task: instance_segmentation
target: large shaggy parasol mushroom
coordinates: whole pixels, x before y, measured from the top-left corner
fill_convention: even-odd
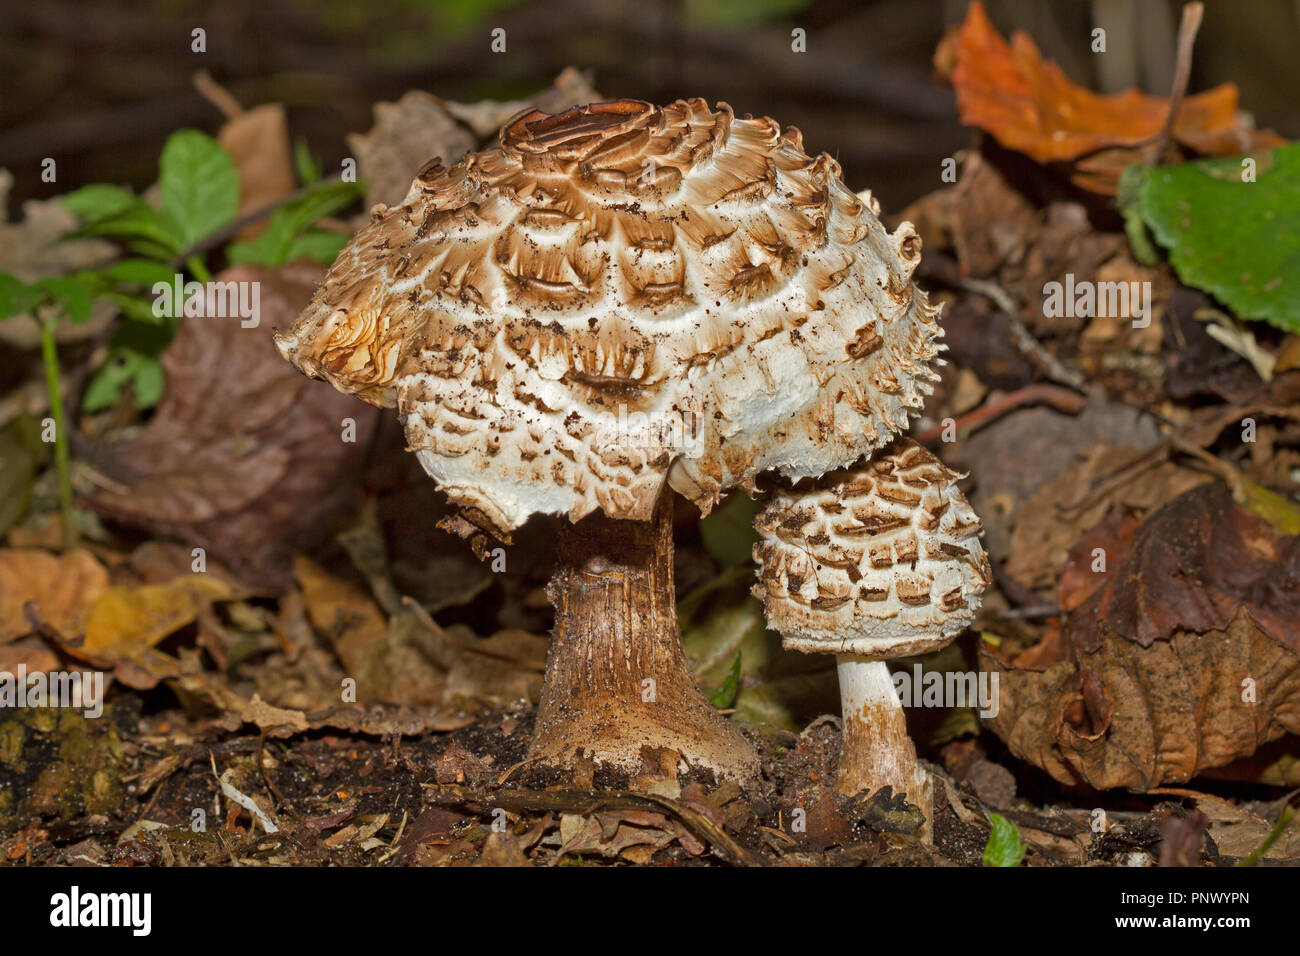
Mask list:
[[[848,796],[890,786],[931,819],[931,785],[908,734],[902,709],[886,660],[940,650],[971,623],[992,573],[978,536],[982,525],[955,483],[960,477],[911,439],[900,439],[862,466],[825,475],[809,488],[775,493],[755,524],[762,538],[753,551],[760,568],[755,593],[763,602],[769,624],[782,633],[786,650],[837,654],[844,731],[837,789]]]
[[[401,205],[375,208],[371,220],[341,253],[309,308],[278,340],[283,354],[303,371],[376,404],[396,405],[421,464],[460,509],[459,531],[504,540],[536,512],[568,516],[550,592],[557,618],[531,750],[540,763],[570,767],[580,749],[601,764],[639,770],[644,747],[670,749],[690,763],[742,781],[758,773],[754,748],[698,692],[682,651],[674,607],[670,487],[707,512],[729,490],[772,468],[791,478],[817,475],[855,461],[901,430],[932,387],[938,312],[911,282],[922,244],[909,223],[890,235],[878,220],[878,203],[848,190],[832,157],[805,155],[799,131],[695,99],[660,108],[633,99],[597,104],[553,115],[531,110],[505,125],[496,148],[470,155],[449,170],[435,161],[421,172]]]

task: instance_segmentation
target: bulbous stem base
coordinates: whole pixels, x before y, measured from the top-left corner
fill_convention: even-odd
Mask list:
[[[671,492],[664,492],[650,522],[616,520],[597,513],[563,530],[558,565],[549,587],[556,618],[530,754],[539,764],[573,768],[579,749],[597,762],[637,774],[644,767],[663,766],[663,749],[674,751],[689,764],[709,768],[719,777],[744,782],[758,778],[758,758],[752,745],[699,692],[684,655],[675,611]]]
[[[865,792],[872,793],[888,785],[920,809],[926,818],[920,834],[927,843],[932,841],[933,783],[929,774],[919,765],[914,745],[908,734],[904,713],[886,662],[849,655],[839,655],[837,659],[842,708],[843,742],[836,789],[841,793],[850,796]]]

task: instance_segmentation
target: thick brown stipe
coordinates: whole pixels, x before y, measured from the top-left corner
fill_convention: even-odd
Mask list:
[[[689,742],[687,759],[729,778],[749,779],[758,773],[754,750],[698,691],[683,653],[675,610],[671,496],[664,495],[651,522],[613,520],[598,514],[563,530],[557,569],[548,589],[557,614],[530,756],[550,765],[571,766],[579,749],[604,762],[634,772],[642,767],[642,748],[683,751],[683,741]]]

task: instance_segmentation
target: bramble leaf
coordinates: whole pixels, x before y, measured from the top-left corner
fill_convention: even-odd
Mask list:
[[[233,243],[226,251],[231,264],[257,264],[274,267],[303,256],[309,256],[323,262],[331,262],[348,239],[346,235],[330,255],[326,243],[318,238],[298,242],[313,223],[344,208],[365,194],[365,183],[334,181],[314,188],[276,211],[263,234],[253,241]]]
[[[233,221],[238,208],[240,193],[238,173],[230,156],[213,138],[197,130],[180,130],[169,137],[160,156],[159,181],[164,213],[183,250]]]
[[[8,273],[0,273],[0,321],[14,316],[28,314],[41,301],[41,292]]]
[[[1199,161],[1147,170],[1137,188],[1142,215],[1161,245],[1168,250],[1171,263],[1183,282],[1212,294],[1242,319],[1261,320],[1288,331],[1300,332],[1300,233],[1294,227],[1300,216],[1300,144],[1293,144],[1254,156]]]

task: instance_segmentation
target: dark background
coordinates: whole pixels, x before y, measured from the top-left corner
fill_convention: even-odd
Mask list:
[[[192,74],[205,68],[246,106],[278,100],[289,107],[291,130],[331,167],[346,154],[345,133],[369,128],[372,103],[419,88],[456,100],[516,98],[546,85],[567,64],[590,70],[601,93],[663,102],[691,94],[729,102],[740,112],[764,113],[803,129],[808,149],[836,154],[854,188],[869,186],[894,210],[938,185],[938,161],[971,141],[957,123],[952,92],[934,79],[930,58],[945,28],[962,20],[967,0],[884,0],[857,4],[824,0],[322,0],[157,0],[0,0],[0,164],[15,175],[10,207],[98,181],[149,185],[166,135],[186,125],[214,131],[222,117],[193,89]],[[1025,28],[1072,79],[1105,91],[1132,85],[1167,95],[1180,5],[1162,0],[989,0],[989,14],[1002,33]],[[1259,123],[1292,138],[1300,133],[1300,3],[1295,0],[1209,0],[1197,47],[1192,91],[1232,79]],[[59,183],[40,183],[40,160],[48,155],[58,159]],[[1107,27],[1108,53],[1090,53],[1090,30]],[[498,26],[507,30],[507,53],[490,53],[490,32]],[[207,30],[207,53],[190,53],[190,31]],[[789,51],[794,27],[807,30],[807,54]]]

